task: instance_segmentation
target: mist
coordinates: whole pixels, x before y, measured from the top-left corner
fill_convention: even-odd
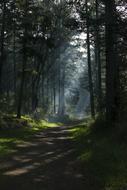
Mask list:
[[[64,116],[66,115],[77,118],[82,118],[86,117],[89,113],[90,97],[88,86],[88,76],[87,57],[87,53],[85,45],[86,35],[86,33],[74,31],[70,36],[70,38],[68,42],[62,43],[56,53],[55,63],[56,67],[54,68],[58,71],[55,79],[59,81],[56,86],[55,95],[54,100],[55,98],[55,104],[54,106],[54,101],[51,100],[50,105],[48,109],[48,114],[54,116]]]

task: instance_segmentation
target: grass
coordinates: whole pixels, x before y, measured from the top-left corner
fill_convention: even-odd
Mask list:
[[[51,127],[59,126],[61,124],[57,123],[48,123],[47,121],[43,120],[36,121],[26,116],[25,116],[20,119],[18,119],[13,116],[9,116],[4,116],[0,121],[0,158],[6,157],[15,152],[16,151],[16,147],[17,145],[22,143],[23,142],[32,140],[33,135],[46,128]]]
[[[127,189],[127,142],[124,140],[120,140],[122,139],[119,128],[114,128],[106,126],[104,122],[96,123],[92,121],[91,121],[87,123],[76,126],[76,128],[70,131],[76,143],[77,157],[78,161],[81,163],[82,167],[83,174],[84,172],[87,189],[104,190],[122,190]]]

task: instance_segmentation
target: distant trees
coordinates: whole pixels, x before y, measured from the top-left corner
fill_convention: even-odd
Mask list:
[[[66,60],[61,61],[60,55],[65,51],[66,47],[63,47],[70,41],[70,37],[74,31],[78,33],[83,31],[86,35],[86,39],[84,39],[84,46],[87,51],[87,61],[88,77],[87,82],[90,95],[90,105],[92,118],[98,113],[100,114],[104,113],[108,121],[116,120],[116,119],[125,116],[127,112],[126,106],[127,104],[127,79],[126,75],[127,69],[126,64],[127,58],[126,53],[127,41],[126,37],[127,29],[126,0],[98,0],[90,1],[92,0],[58,1],[60,2],[47,0],[43,1],[36,1],[26,0],[22,1],[2,0],[0,3],[0,111],[15,112],[20,119],[22,113],[33,113],[39,106],[46,112],[59,113],[60,115],[65,113],[65,102],[66,74],[70,72],[66,66]],[[75,97],[72,98],[75,102],[79,97],[77,89],[75,88],[70,91],[74,91]],[[86,74],[85,72],[84,81],[86,80]],[[70,70],[75,68],[72,66]]]

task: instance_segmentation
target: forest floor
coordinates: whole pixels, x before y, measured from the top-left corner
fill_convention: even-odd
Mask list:
[[[1,144],[2,142],[7,150],[8,143],[12,151],[0,152],[4,154],[0,158],[0,189],[3,190],[42,190],[90,190],[121,190],[126,189],[127,179],[127,164],[126,160],[127,154],[127,146],[121,142],[121,144],[116,143],[114,137],[109,135],[109,131],[103,129],[103,136],[102,134],[102,130],[95,130],[91,128],[86,124],[82,123],[74,126],[59,126],[42,129],[33,134],[33,133],[29,136],[26,132],[24,138],[20,130],[18,133],[13,130],[6,135],[6,132],[1,132]],[[10,135],[10,141],[9,139],[8,135]]]
[[[83,176],[80,171],[80,167],[76,163],[76,158],[73,140],[69,135],[69,129],[72,127],[66,126],[62,126],[60,127],[56,127],[45,129],[37,133],[32,137],[30,141],[28,140],[21,143],[22,144],[18,143],[15,149],[14,153],[1,159],[0,166],[1,175],[0,176],[0,189],[3,190],[11,190],[9,189],[18,190],[68,190],[66,189],[73,190],[84,190],[84,183]]]

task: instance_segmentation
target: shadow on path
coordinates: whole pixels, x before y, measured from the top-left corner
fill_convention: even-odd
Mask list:
[[[58,127],[46,129],[44,131],[40,132],[33,137],[32,141],[28,141],[21,144],[17,146],[16,153],[12,156],[3,161],[1,161],[0,166],[1,175],[0,178],[0,189],[3,190],[11,190],[9,189],[18,190],[83,190],[87,189],[84,183],[85,179],[81,172],[81,166],[77,163],[76,156],[76,152],[75,152],[73,139],[69,135],[69,129],[72,127],[65,126],[61,126],[63,127]]]

